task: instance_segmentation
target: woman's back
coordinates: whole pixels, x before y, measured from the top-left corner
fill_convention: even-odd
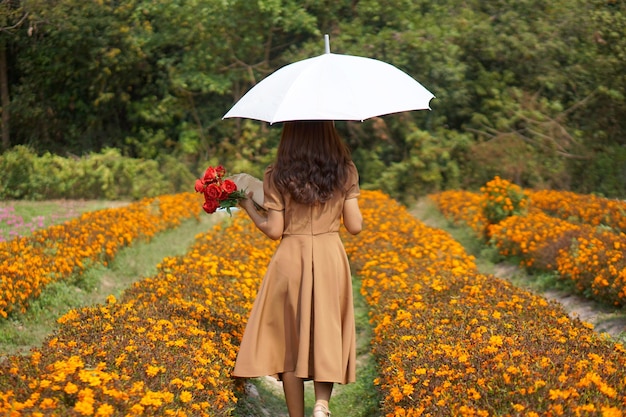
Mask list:
[[[280,193],[271,180],[273,169],[269,167],[266,172],[266,179],[265,204],[266,208],[284,210],[284,234],[302,234],[315,235],[339,231],[345,198],[355,198],[358,194],[358,174],[355,166],[351,163],[348,170],[349,173],[345,185],[334,193],[332,198],[324,203],[314,204],[304,204],[296,202],[288,192]]]

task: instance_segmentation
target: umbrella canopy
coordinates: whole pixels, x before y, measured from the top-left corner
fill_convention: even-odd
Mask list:
[[[393,65],[377,60],[363,57],[330,53],[328,35],[326,35],[326,54],[300,61],[284,66],[268,76],[247,92],[231,109],[223,118],[239,117],[265,121],[271,123],[298,120],[353,120],[362,121],[372,117],[405,111],[430,109],[429,104],[434,95],[413,78]]]

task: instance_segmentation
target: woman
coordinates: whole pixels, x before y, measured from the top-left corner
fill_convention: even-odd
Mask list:
[[[314,417],[330,416],[328,405],[334,384],[355,382],[355,331],[350,268],[343,244],[338,234],[341,220],[350,234],[359,234],[363,225],[357,198],[359,194],[358,173],[347,148],[340,139],[332,121],[297,121],[284,124],[276,162],[266,169],[263,182],[265,214],[258,213],[250,197],[240,203],[257,227],[270,238],[281,241],[270,263],[254,304],[242,340],[233,375],[237,377],[254,377],[272,375],[281,380],[290,417],[304,417],[304,380],[314,380],[315,400]]]

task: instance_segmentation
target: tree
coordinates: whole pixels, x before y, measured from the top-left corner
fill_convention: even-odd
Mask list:
[[[2,110],[1,123],[1,127],[2,149],[6,150],[11,146],[10,132],[10,95],[8,77],[8,59],[7,55],[8,39],[24,22],[27,17],[27,13],[21,11],[20,2],[16,0],[0,0],[0,102]]]
[[[505,172],[524,186],[580,188],[612,195],[626,194],[625,148],[626,110],[626,3],[613,0],[441,0],[327,0],[304,2],[297,0],[190,0],[186,1],[148,0],[23,0],[19,15],[11,15],[3,24],[7,29],[26,16],[9,38],[2,32],[2,43],[10,42],[7,73],[11,94],[11,144],[31,144],[39,151],[80,154],[106,147],[120,148],[123,154],[145,158],[174,157],[184,161],[193,171],[217,162],[260,175],[272,156],[281,130],[256,121],[221,119],[234,102],[256,83],[282,65],[323,53],[323,34],[330,34],[332,52],[365,56],[389,62],[413,76],[435,94],[430,111],[409,112],[358,123],[338,123],[361,170],[363,184],[407,196],[460,185],[476,189],[493,175]],[[0,17],[9,15],[10,8],[0,9]],[[2,117],[9,115],[5,102]]]

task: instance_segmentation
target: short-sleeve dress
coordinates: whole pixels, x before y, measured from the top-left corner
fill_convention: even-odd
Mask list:
[[[271,167],[264,173],[264,208],[274,210],[284,210],[284,232],[280,243],[269,264],[251,311],[241,343],[233,373],[234,377],[254,377],[270,375],[279,378],[281,373],[294,371],[296,376],[305,379],[325,382],[348,383],[355,381],[355,328],[350,265],[339,232],[345,200],[359,196],[358,173],[354,164],[350,163],[349,174],[343,188],[328,202],[318,205],[306,205],[294,202],[288,194],[280,194],[273,184]]]

